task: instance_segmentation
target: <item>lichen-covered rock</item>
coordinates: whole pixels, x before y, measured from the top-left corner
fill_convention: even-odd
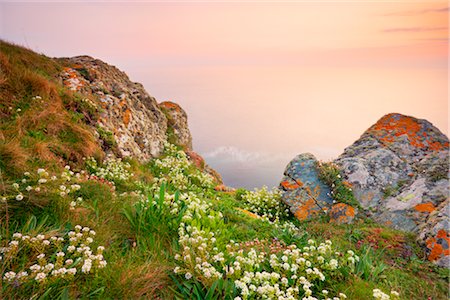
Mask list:
[[[430,260],[437,261],[449,254],[445,245],[445,235],[439,230],[444,230],[444,225],[448,225],[448,212],[444,213],[442,208],[440,214],[435,212],[444,202],[448,202],[449,190],[448,174],[449,170],[449,142],[447,137],[427,121],[399,114],[387,114],[371,127],[335,161],[342,169],[344,178],[352,185],[354,193],[363,208],[369,210],[376,221],[397,229],[418,233],[422,242],[432,239],[427,244],[430,249],[430,253],[437,253],[437,249],[442,246],[443,251],[438,255],[430,255]]]
[[[329,187],[320,181],[316,167],[317,161],[315,157],[309,153],[298,155],[289,163],[284,172],[284,176],[280,184],[280,189],[283,191],[282,196],[282,201],[288,205],[292,213],[300,220],[304,220],[317,215],[325,210],[327,210],[331,207],[333,200],[330,196],[330,191]]]
[[[59,75],[64,85],[69,89],[94,98],[98,102],[93,104],[101,107],[102,112],[97,125],[105,131],[112,133],[117,144],[117,148],[122,156],[132,156],[144,160],[157,156],[162,152],[164,143],[167,139],[166,135],[168,122],[166,117],[159,107],[155,98],[151,97],[139,83],[131,82],[126,74],[115,67],[88,56],[80,56],[71,58],[62,59],[68,67]],[[183,131],[190,131],[187,127]]]
[[[218,172],[207,164],[205,164],[204,171],[205,172],[210,175],[215,179],[218,184],[223,184],[223,180],[219,172]]]
[[[206,164],[202,156],[195,152],[190,150],[189,149],[186,153],[188,158],[197,168],[202,170],[204,169]]]
[[[449,247],[450,241],[450,237],[449,233],[450,229],[450,201],[448,198],[443,202],[441,203],[439,207],[435,207],[431,203],[427,203],[414,207],[418,212],[427,215],[426,221],[419,225],[419,231],[420,233],[419,238],[425,242],[428,249],[428,258],[430,261],[434,261],[441,266],[450,268],[450,251]]]
[[[192,139],[188,124],[186,112],[177,104],[172,102],[163,102],[158,104],[156,100],[146,92],[142,85],[138,83],[131,82],[126,74],[115,67],[88,56],[79,56],[71,58],[57,59],[67,66],[59,75],[64,86],[73,91],[89,98],[83,99],[88,104],[100,110],[101,114],[98,120],[90,125],[97,126],[97,133],[103,132],[112,137],[120,155],[125,157],[130,156],[143,161],[159,156],[163,150],[166,141],[183,147],[191,161],[200,169],[214,177],[217,184],[222,184],[222,179],[219,173],[206,164],[201,156],[192,151]]]
[[[357,211],[353,206],[343,203],[335,203],[331,208],[328,212],[328,213],[330,217],[330,222],[332,223],[343,224],[351,224],[355,218]]]
[[[215,186],[215,190],[218,191],[229,193],[233,193],[237,190],[235,188],[229,187],[223,184],[218,184],[220,185]]]
[[[199,169],[212,176],[215,180],[218,185],[223,185],[223,181],[221,176],[217,171],[213,169],[207,164],[206,163],[202,156],[195,152],[191,150],[186,150],[186,154],[187,154],[189,160]]]
[[[172,142],[180,146],[187,150],[192,149],[192,138],[188,126],[187,113],[177,104],[172,102],[166,101],[159,104],[159,105],[163,112],[165,112],[168,120],[169,140],[171,134],[175,140]]]

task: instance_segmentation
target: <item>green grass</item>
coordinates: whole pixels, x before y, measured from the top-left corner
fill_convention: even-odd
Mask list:
[[[448,272],[427,262],[423,249],[415,240],[413,235],[387,228],[362,217],[350,225],[330,225],[325,217],[301,222],[290,215],[274,224],[245,212],[245,195],[249,192],[240,188],[234,195],[215,191],[213,184],[205,184],[198,170],[192,165],[184,165],[179,174],[189,179],[187,187],[182,188],[171,178],[173,169],[158,166],[155,159],[144,164],[130,158],[126,160],[127,169],[132,176],[124,180],[111,176],[106,180],[87,178],[83,175],[69,182],[59,180],[42,186],[42,192],[24,192],[25,185],[39,186],[35,170],[45,168],[52,175],[60,175],[67,163],[76,171],[87,170],[95,174],[96,169],[86,166],[83,157],[94,156],[101,167],[108,167],[101,163],[104,153],[94,137],[94,129],[88,126],[98,118],[99,111],[77,94],[68,92],[53,79],[64,65],[46,57],[4,42],[0,42],[0,138],[0,196],[9,200],[0,202],[0,247],[5,247],[15,232],[32,235],[41,234],[62,236],[79,224],[96,230],[95,242],[106,247],[104,255],[108,265],[94,274],[79,274],[74,281],[58,280],[43,286],[32,282],[12,286],[0,280],[0,299],[233,299],[239,292],[233,280],[226,278],[210,280],[196,274],[189,279],[172,271],[181,263],[174,257],[183,251],[179,238],[179,228],[184,221],[209,233],[215,232],[216,246],[222,250],[232,240],[248,251],[251,246],[266,251],[274,245],[281,248],[293,245],[302,248],[308,245],[308,240],[313,239],[320,243],[330,239],[334,247],[344,254],[351,248],[360,258],[353,270],[344,266],[325,284],[331,292],[343,292],[351,299],[370,299],[374,288],[400,291],[402,299],[448,299]],[[335,193],[341,201],[357,206],[350,188],[340,179],[338,170],[327,164],[322,171],[322,179],[336,186]],[[208,204],[209,216],[200,211],[192,220],[183,220],[189,202],[181,199],[187,195]],[[10,270],[26,267],[36,258],[30,253],[21,253],[12,264],[0,261],[1,275]],[[110,148],[115,148],[113,134],[97,128],[101,141]],[[76,182],[81,188],[64,197],[60,195],[60,184],[69,186]],[[25,199],[21,201],[14,200],[18,192],[12,186],[18,182]],[[172,213],[166,200],[172,196],[172,202],[180,203],[176,213]],[[25,171],[32,173],[31,180],[21,183]],[[40,95],[44,101],[31,105],[32,97]],[[70,210],[70,203],[79,197],[83,200]],[[294,231],[282,226],[285,222],[297,227]],[[156,184],[154,180],[166,178],[165,184]],[[232,257],[227,257],[225,263],[232,263]],[[174,134],[168,128],[169,139]],[[2,78],[7,78],[7,82],[2,84]],[[165,153],[161,159],[172,155]]]

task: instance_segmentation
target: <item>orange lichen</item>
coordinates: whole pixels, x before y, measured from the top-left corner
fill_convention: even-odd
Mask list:
[[[120,101],[118,105],[120,106],[118,107],[122,107],[126,105],[127,103],[128,102],[124,99]]]
[[[262,218],[256,214],[253,213],[247,210],[240,208],[238,208],[236,209],[251,217],[257,219]]]
[[[441,143],[437,141],[429,143],[429,148],[434,151],[438,151],[442,149],[443,148],[447,148],[449,147],[449,143],[448,142],[444,143]]]
[[[66,73],[64,74],[66,78],[63,80],[63,84],[71,89],[76,90],[80,90],[80,89],[84,84],[84,82],[80,80],[79,81],[78,74],[74,69],[67,67],[66,67],[62,70]]]
[[[303,187],[304,185],[304,184],[301,180],[297,179],[294,181],[300,186],[298,187]]]
[[[330,211],[330,215],[332,216],[330,222],[334,222],[342,224],[343,223],[347,223],[353,219],[355,215],[355,209],[351,206],[344,203],[339,203],[334,205],[333,205]]]
[[[186,153],[193,164],[198,168],[202,170],[203,170],[205,166],[205,162],[203,158],[200,155],[193,151],[189,151],[189,149]]]
[[[414,209],[419,212],[425,212],[429,213],[433,212],[436,208],[431,202],[426,202],[428,203],[422,203],[415,206]]]
[[[229,194],[234,194],[236,190],[234,188],[226,186],[227,185],[221,184],[216,186],[215,185],[215,190],[218,191],[223,192]]]
[[[291,183],[291,182],[287,180],[282,182],[281,183],[282,187],[286,188],[284,189],[290,189],[288,190],[295,189],[296,189],[300,187],[300,185],[296,183]]]
[[[131,118],[131,111],[130,109],[126,109],[123,114],[123,122],[125,125],[126,127],[129,123]]]
[[[443,230],[439,230],[435,238],[429,238],[426,242],[427,248],[431,250],[431,251],[428,256],[428,260],[430,261],[434,261],[444,256],[446,256],[450,255],[450,248],[449,250],[448,246],[450,243],[450,236],[447,231]],[[446,241],[447,247],[445,250],[444,247],[439,241],[440,239]]]
[[[399,137],[403,135],[406,135],[411,145],[418,148],[428,148],[434,151],[438,151],[444,148],[448,148],[448,142],[442,143],[438,141],[432,141],[426,132],[422,132],[423,129],[420,123],[418,123],[416,119],[410,117],[393,114],[389,114],[381,119],[373,126],[368,130],[377,136],[381,142],[387,143],[391,143],[395,141],[394,136]]]
[[[175,110],[179,111],[181,109],[179,105],[175,103],[168,101],[163,101],[165,102],[161,102],[159,105],[164,108],[168,109]]]
[[[310,216],[316,214],[318,214],[319,211],[316,209],[316,205],[314,200],[312,199],[310,199],[303,203],[294,214],[297,219],[301,221],[305,220]]]
[[[343,181],[342,183],[344,183],[342,184],[348,188],[352,188],[352,184],[351,183],[347,181]]]

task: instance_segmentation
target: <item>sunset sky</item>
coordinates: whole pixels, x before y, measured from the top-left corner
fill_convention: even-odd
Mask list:
[[[178,103],[187,111],[195,150],[223,175],[226,184],[251,188],[263,185],[277,186],[285,166],[297,153],[310,152],[325,160],[335,158],[385,113],[396,112],[427,119],[448,135],[448,3],[444,1],[239,1],[226,2],[222,1],[126,2],[106,2],[87,3],[83,1],[40,3],[33,1],[22,3],[0,1],[0,38],[26,46],[38,52],[55,57],[85,55],[96,57],[125,71],[132,80],[143,83],[148,92],[160,101],[170,100]]]

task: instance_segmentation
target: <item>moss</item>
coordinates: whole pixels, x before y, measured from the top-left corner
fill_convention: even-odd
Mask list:
[[[341,172],[338,166],[332,163],[323,163],[319,162],[316,165],[320,180],[329,186],[332,192],[332,198],[338,202],[347,204],[356,207],[361,208],[361,206],[356,198],[353,193],[350,182],[343,181],[342,177]]]
[[[443,179],[448,179],[449,167],[448,160],[440,160],[429,170],[428,175],[429,179],[433,182],[436,182]]]
[[[90,82],[94,81],[93,80],[93,79],[89,72],[86,68],[82,67],[83,68],[76,68],[76,69],[80,74],[83,78]]]
[[[103,128],[104,127],[97,126],[96,128],[100,138],[103,142],[103,146],[107,149],[113,149],[117,147],[117,143],[116,141],[113,133]]]

